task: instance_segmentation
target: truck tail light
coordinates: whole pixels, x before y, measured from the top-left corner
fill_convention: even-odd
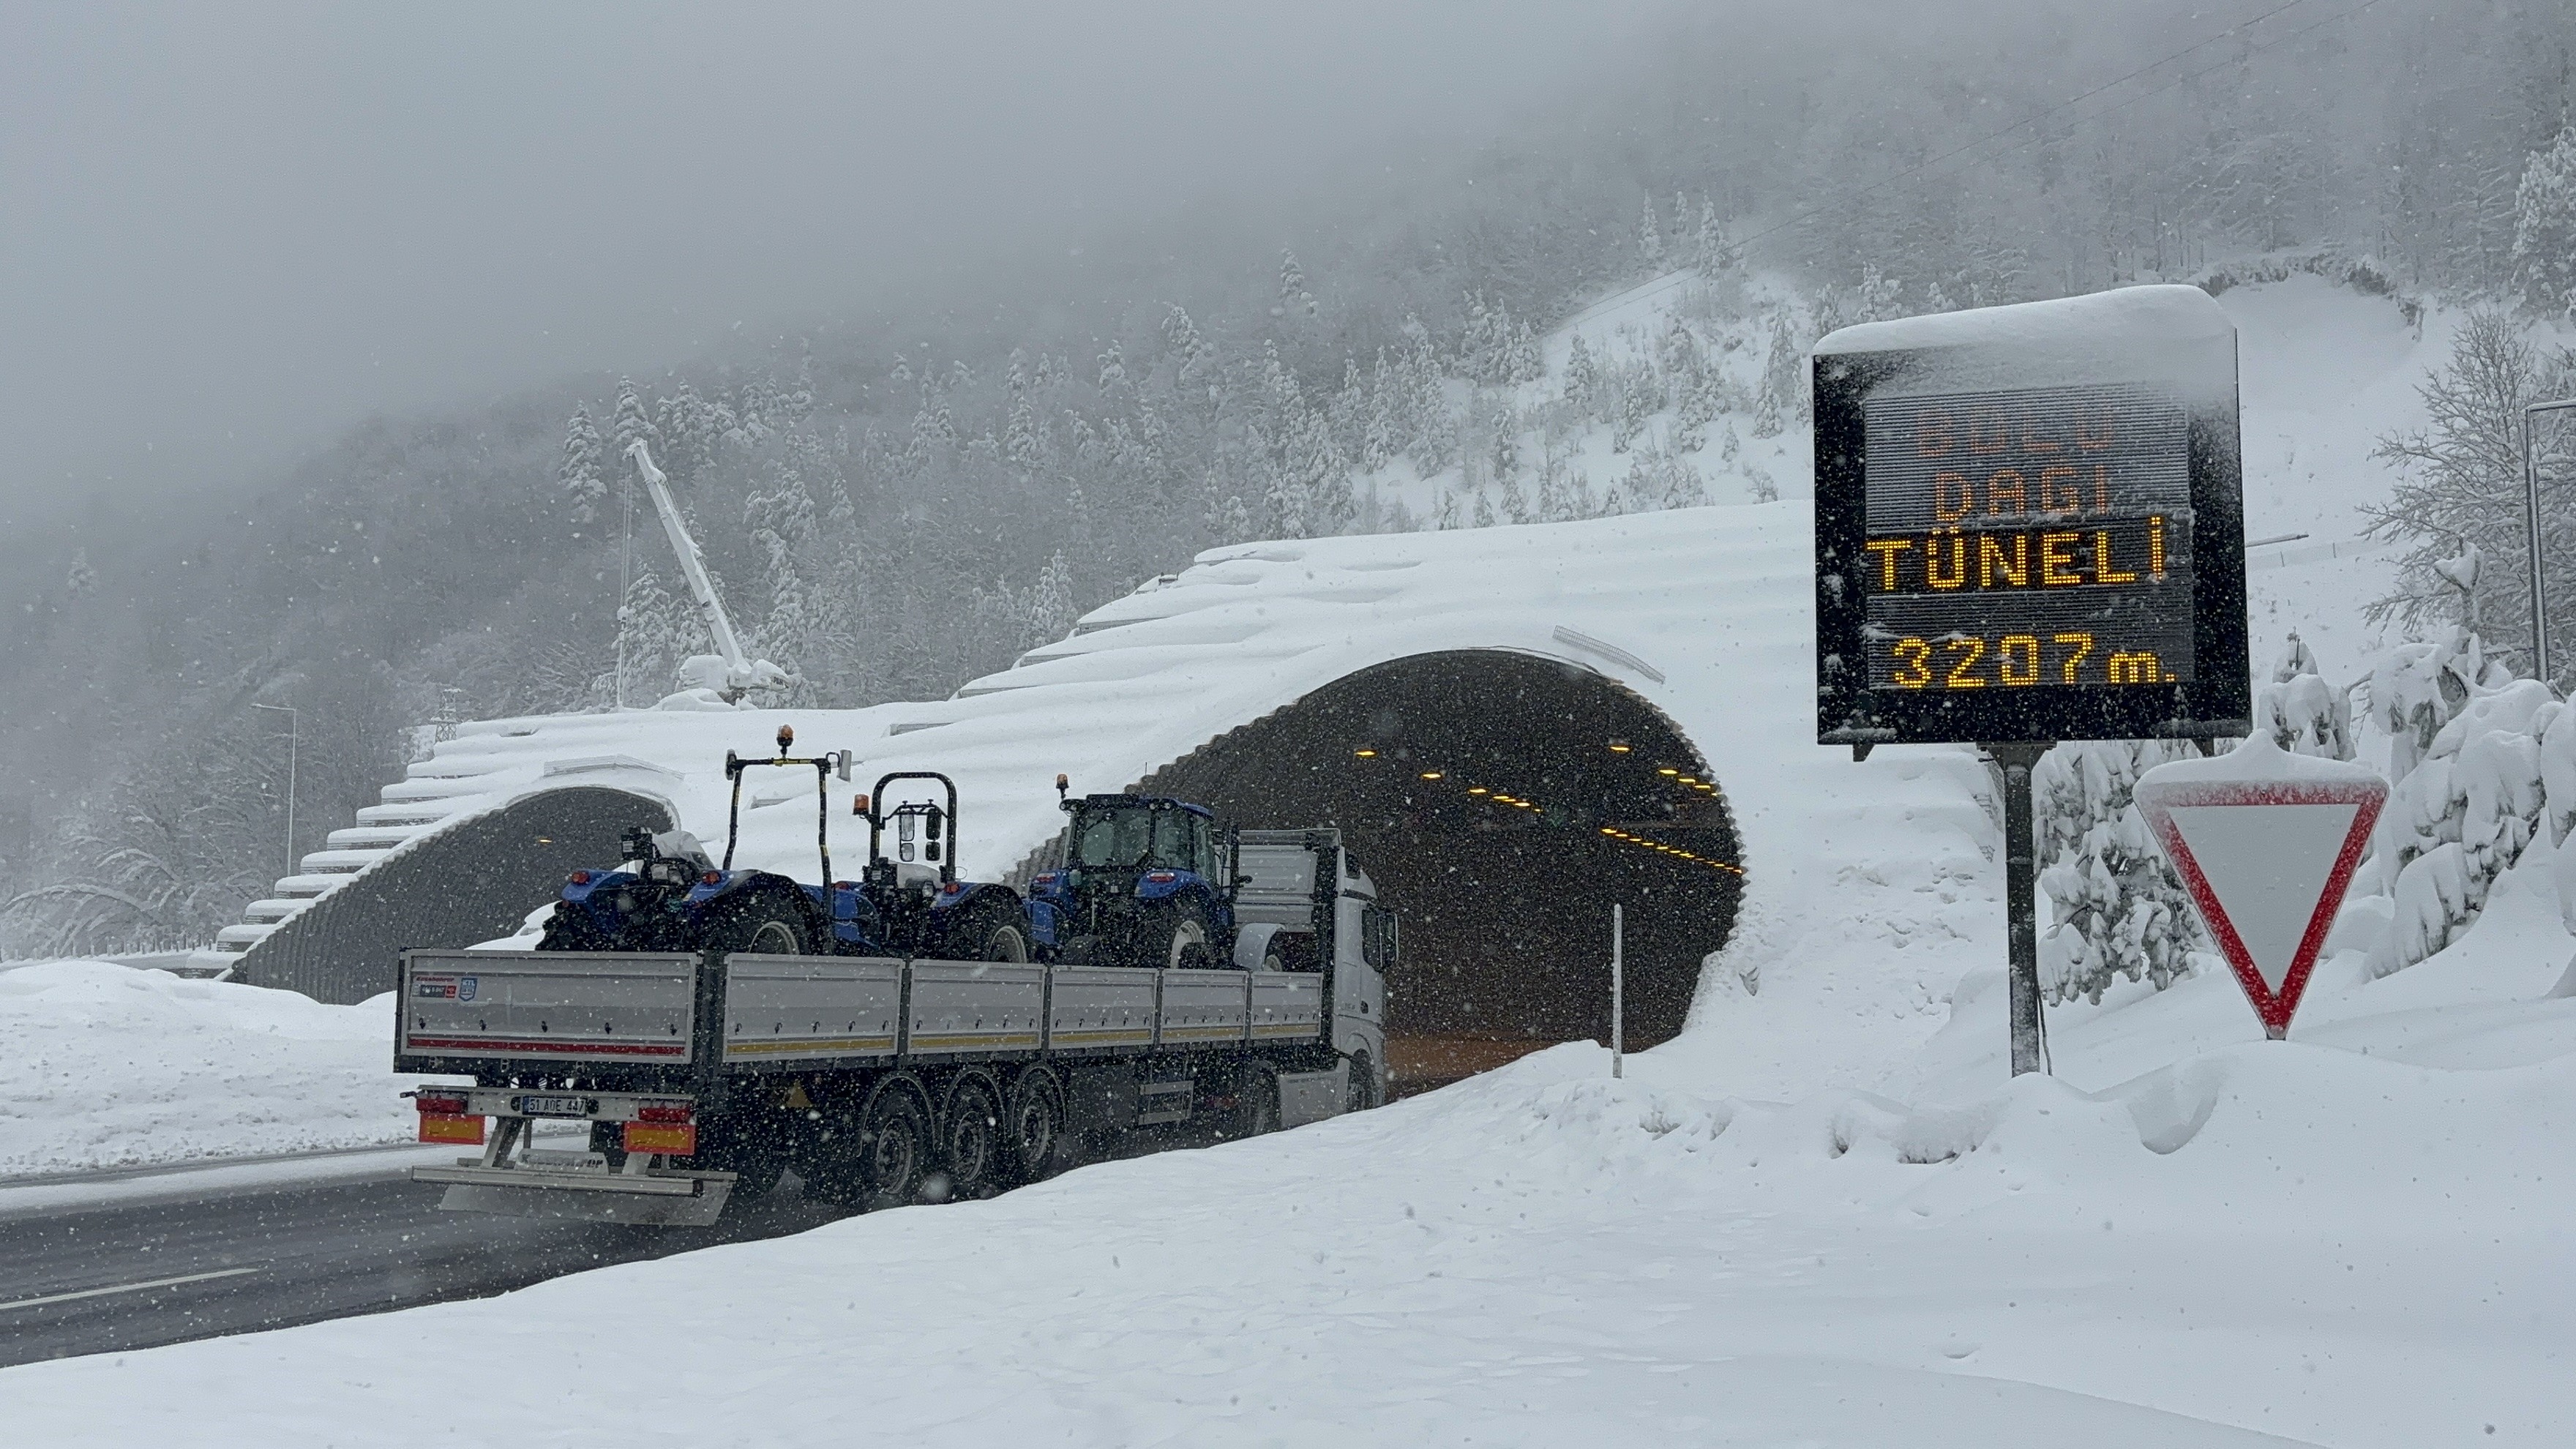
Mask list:
[[[464,1115],[468,1113],[469,1101],[465,1094],[428,1091],[424,1090],[414,1095],[416,1110],[423,1115]]]
[[[638,1107],[636,1120],[643,1123],[668,1125],[691,1123],[693,1116],[693,1107],[687,1104],[645,1104]]]
[[[692,1156],[696,1152],[697,1130],[694,1124],[667,1125],[638,1120],[624,1125],[622,1137],[622,1148],[629,1153],[665,1154],[677,1156]]]

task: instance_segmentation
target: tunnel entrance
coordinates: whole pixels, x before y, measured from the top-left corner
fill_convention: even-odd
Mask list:
[[[444,829],[396,853],[281,924],[243,956],[238,977],[249,984],[295,990],[329,1003],[355,1003],[394,987],[401,948],[461,948],[511,933],[529,910],[552,900],[570,870],[616,861],[621,832],[639,824],[657,831],[675,828],[676,820],[666,803],[621,789],[582,785],[541,792]]]
[[[1612,902],[1626,907],[1625,1041],[1637,1048],[1677,1035],[1696,987],[1701,959],[1728,939],[1741,888],[1736,834],[1721,790],[1698,751],[1655,707],[1607,678],[1573,665],[1501,650],[1417,655],[1359,671],[1216,740],[1140,782],[1140,790],[1207,803],[1226,823],[1249,828],[1334,824],[1403,924],[1399,968],[1389,977],[1388,1065],[1399,1094],[1453,1081],[1556,1041],[1608,1038],[1607,956]]]

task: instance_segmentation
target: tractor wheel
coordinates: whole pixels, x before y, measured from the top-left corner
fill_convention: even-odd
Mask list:
[[[1018,926],[1006,923],[994,928],[986,938],[980,959],[991,962],[1025,963],[1031,958],[1026,937]]]
[[[1214,964],[1204,924],[1195,915],[1183,915],[1170,922],[1167,928],[1153,932],[1147,939],[1167,942],[1160,963],[1166,969],[1204,969]]]
[[[814,955],[810,929],[804,912],[792,902],[778,895],[761,893],[722,902],[711,910],[701,935],[705,950],[786,955]]]
[[[545,926],[535,949],[543,951],[594,952],[609,950],[612,944],[585,912],[567,903],[559,903]]]

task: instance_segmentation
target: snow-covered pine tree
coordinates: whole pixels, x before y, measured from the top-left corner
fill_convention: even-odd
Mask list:
[[[1636,240],[1641,258],[1649,265],[1660,265],[1664,258],[1665,250],[1652,193],[1648,193],[1642,200]]]
[[[1395,372],[1381,346],[1366,385],[1366,403],[1361,423],[1360,467],[1371,474],[1384,468],[1403,451],[1403,439],[1400,429],[1401,406]]]
[[[1300,315],[1311,317],[1317,313],[1317,305],[1307,286],[1307,279],[1292,250],[1283,250],[1278,283],[1278,305],[1273,315]]]
[[[1586,417],[1594,417],[1598,402],[1599,376],[1591,348],[1582,333],[1576,332],[1570,341],[1562,396]]]
[[[2095,1003],[2115,979],[2147,980],[2159,990],[2191,974],[2189,952],[2202,946],[2198,923],[2179,880],[2162,857],[2132,800],[2137,779],[2148,769],[2189,752],[2185,743],[2159,741],[2100,741],[2057,745],[2042,758],[2032,777],[2043,867],[2039,884],[2053,902],[2053,922],[2040,939],[2041,987],[2052,1002],[2082,996]]]
[[[1703,195],[1694,241],[1693,264],[1703,277],[1713,280],[1732,270],[1738,259],[1734,249],[1728,240],[1713,200]]]
[[[1626,453],[1644,431],[1653,414],[1661,408],[1664,400],[1650,367],[1641,365],[1616,369],[1611,375],[1616,397],[1616,410],[1612,425],[1613,453]]]
[[[1063,639],[1070,634],[1078,616],[1073,570],[1063,549],[1056,549],[1027,595],[1027,622],[1019,648],[1021,652]]]
[[[1764,439],[1781,435],[1797,411],[1800,392],[1801,350],[1784,312],[1774,314],[1759,395],[1753,436]]]
[[[585,405],[577,405],[569,420],[557,477],[567,499],[573,521],[586,524],[594,520],[607,489],[602,470],[603,443]]]
[[[626,460],[627,449],[637,440],[646,441],[650,447],[658,449],[661,442],[660,435],[631,379],[620,378],[612,419],[611,440],[619,468],[632,467]]]
[[[2576,120],[2563,125],[2549,149],[2530,154],[2516,193],[2516,229],[2511,253],[2514,281],[2527,303],[2549,316],[2576,316]]]

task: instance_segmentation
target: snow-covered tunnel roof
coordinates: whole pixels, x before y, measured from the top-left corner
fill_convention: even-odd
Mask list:
[[[725,834],[725,751],[764,755],[779,724],[795,726],[798,755],[848,748],[858,757],[856,786],[835,785],[835,873],[853,874],[866,842],[847,819],[847,796],[888,770],[938,769],[961,788],[961,868],[984,879],[1006,873],[1061,828],[1052,782],[1060,770],[1082,791],[1122,789],[1220,736],[1366,667],[1437,651],[1504,650],[1556,660],[1613,681],[1660,710],[1702,753],[1735,814],[1747,879],[1734,939],[1701,1004],[1757,979],[1764,1010],[1797,993],[1863,1010],[1910,1040],[1930,1030],[1959,966],[1954,954],[1907,952],[1932,919],[1942,940],[2002,935],[1985,881],[1983,770],[1962,751],[1885,751],[1865,765],[1813,742],[1811,513],[1804,501],[1688,509],[1568,523],[1263,543],[1222,548],[1081,618],[1072,634],[941,700],[844,711],[623,711],[465,723],[280,892],[325,890],[388,851],[536,792],[572,785],[613,786],[659,799],[711,844]],[[741,863],[815,879],[813,775],[785,770],[746,785]],[[1884,933],[1887,956],[1850,981],[1853,933]],[[1820,931],[1838,965],[1801,972],[1799,943]],[[229,928],[235,951],[270,927]]]

